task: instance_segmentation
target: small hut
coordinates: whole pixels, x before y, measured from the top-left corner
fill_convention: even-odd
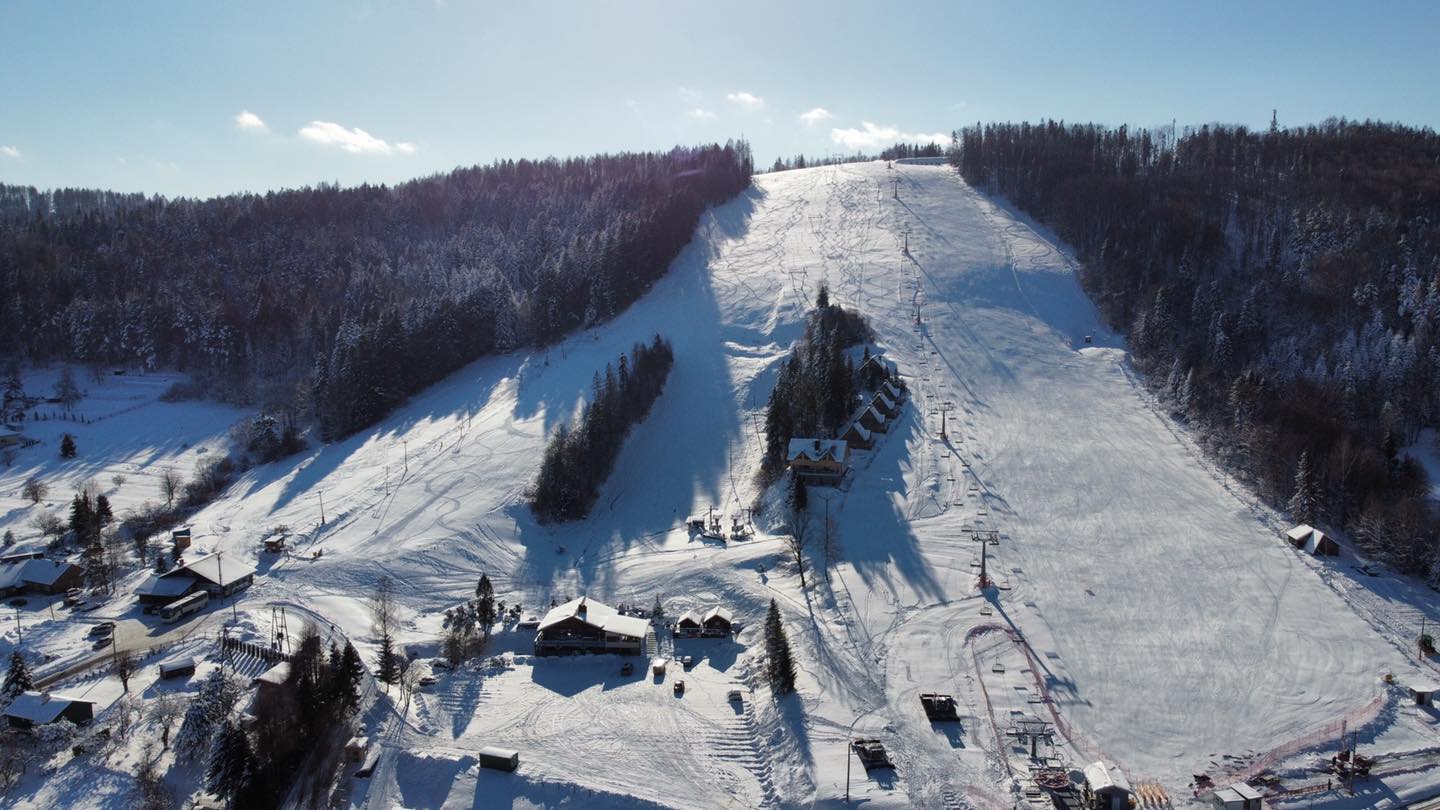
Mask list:
[[[703,628],[702,633],[707,636],[727,637],[731,635],[733,626],[733,616],[730,610],[720,606],[716,606],[706,613],[702,621]]]
[[[693,610],[688,610],[678,618],[676,625],[676,634],[682,636],[690,636],[699,635],[703,629],[703,624],[701,615]]]

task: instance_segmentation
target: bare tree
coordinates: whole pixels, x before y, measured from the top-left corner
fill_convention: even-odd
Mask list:
[[[117,473],[111,476],[111,482],[117,490],[125,484],[128,478],[122,473]]]
[[[65,522],[50,510],[44,510],[32,519],[32,525],[46,537],[59,537],[65,532]]]
[[[116,673],[122,683],[122,689],[128,693],[128,685],[131,675],[136,671],[136,661],[132,653],[128,651],[116,651],[114,659],[114,665]]]
[[[48,486],[37,476],[32,476],[25,481],[22,490],[22,495],[36,505],[48,495]]]
[[[167,507],[173,505],[174,499],[180,491],[183,483],[180,475],[172,468],[167,468],[161,472],[160,483],[161,493],[165,496]]]
[[[809,517],[808,512],[800,508],[792,509],[789,529],[790,533],[786,538],[785,545],[796,566],[800,579],[802,591],[806,588],[805,572],[806,568],[805,551],[809,544]]]
[[[392,637],[392,632],[394,628],[394,584],[388,576],[382,575],[377,580],[371,603],[371,609],[374,628],[379,637]]]
[[[160,729],[162,746],[168,750],[169,741],[173,726],[182,718],[187,708],[184,699],[178,694],[169,693],[158,696],[151,704],[150,720]]]
[[[408,663],[401,676],[400,685],[403,697],[403,708],[401,713],[402,717],[408,716],[408,712],[413,694],[417,690],[420,680],[423,676],[424,667],[419,660],[415,660]]]

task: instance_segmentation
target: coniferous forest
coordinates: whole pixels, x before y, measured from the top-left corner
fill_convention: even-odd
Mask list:
[[[607,364],[603,376],[597,371],[592,381],[592,395],[575,427],[562,424],[547,445],[539,474],[531,495],[532,510],[542,522],[575,520],[587,516],[611,470],[630,429],[645,418],[654,402],[662,392],[674,360],[671,344],[657,334],[649,345],[636,343],[628,357],[621,355],[615,364]]]
[[[1412,573],[1438,575],[1436,525],[1423,494],[1424,474],[1400,452],[1440,416],[1440,134],[1398,125],[1332,120],[1317,126],[1252,131],[1236,125],[1150,131],[1056,123],[979,125],[958,131],[949,158],[971,185],[1007,198],[1072,244],[1083,263],[1082,282],[1113,324],[1127,334],[1135,363],[1166,406],[1191,423],[1200,439],[1228,468],[1254,483],[1263,497],[1297,517],[1345,528],[1367,550]]]
[[[691,237],[702,210],[747,188],[753,168],[748,143],[565,160],[509,161],[455,171],[394,186],[322,187],[194,200],[84,190],[41,191],[0,185],[0,355],[38,361],[181,368],[200,380],[197,393],[318,420],[325,438],[341,437],[376,422],[402,400],[484,354],[554,341],[567,333],[609,319],[647,291]]]

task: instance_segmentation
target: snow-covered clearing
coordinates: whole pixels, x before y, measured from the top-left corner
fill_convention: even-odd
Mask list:
[[[696,238],[652,292],[612,322],[543,352],[483,359],[416,398],[371,432],[250,473],[195,519],[199,545],[259,561],[260,575],[241,606],[302,605],[364,644],[374,641],[365,601],[377,575],[395,579],[413,651],[437,652],[441,610],[471,595],[480,572],[488,572],[501,599],[535,609],[574,594],[647,606],[660,593],[669,614],[724,603],[744,626],[734,642],[678,641],[677,652],[699,658],[694,671],[621,676],[619,658],[530,659],[525,635],[505,629],[493,643],[498,662],[443,675],[380,740],[387,753],[372,779],[355,781],[349,801],[374,807],[838,806],[846,793],[848,738],[880,737],[898,768],[868,776],[853,759],[849,793],[881,807],[1012,806],[1012,771],[1023,781],[1027,763],[1005,732],[1024,716],[1059,726],[1057,754],[1075,766],[1103,756],[1137,782],[1158,782],[1178,804],[1188,799],[1192,773],[1226,774],[1279,747],[1286,768],[1312,754],[1291,744],[1344,717],[1371,719],[1365,731],[1386,752],[1439,746],[1434,717],[1402,705],[1382,674],[1410,680],[1418,670],[1396,637],[1436,605],[1422,589],[1328,570],[1339,564],[1303,558],[1278,539],[1273,517],[1211,471],[1181,429],[1155,410],[1131,374],[1122,342],[1101,325],[1067,258],[1048,237],[937,166],[871,163],[762,175],[750,191],[707,215]],[[822,279],[836,300],[863,310],[911,385],[913,400],[875,450],[857,454],[855,474],[843,490],[812,489],[811,512],[835,517],[843,561],[809,593],[803,592],[766,515],[754,540],[725,545],[689,539],[681,521],[713,505],[730,512],[754,502],[764,402]],[[628,441],[591,521],[558,528],[536,526],[522,503],[548,432],[573,414],[597,369],[657,331],[671,340],[677,361],[664,394]],[[800,698],[775,705],[757,678],[761,620],[770,598],[779,601],[800,659]],[[980,594],[971,564],[980,554],[969,528],[1000,532],[987,562],[1000,588]],[[960,724],[927,723],[917,695],[938,690],[960,699]],[[478,770],[475,751],[491,743],[522,751],[518,774]],[[301,533],[292,556],[276,560],[257,551],[262,532],[280,523]],[[1386,786],[1402,798],[1424,788],[1425,773]],[[743,709],[725,700],[735,683],[747,690]],[[949,402],[948,439],[938,438],[941,404]]]

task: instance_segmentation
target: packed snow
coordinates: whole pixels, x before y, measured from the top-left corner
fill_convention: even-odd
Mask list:
[[[967,186],[945,166],[874,163],[765,174],[742,196],[711,211],[668,275],[619,318],[546,350],[483,359],[407,403],[374,430],[250,472],[194,519],[197,552],[219,550],[258,567],[255,585],[238,599],[250,633],[264,637],[269,605],[285,605],[354,639],[372,663],[375,639],[366,602],[378,575],[394,579],[405,622],[401,640],[415,656],[438,655],[443,610],[471,596],[482,571],[495,583],[497,598],[537,615],[574,596],[646,608],[660,595],[669,616],[725,606],[740,626],[734,639],[657,639],[653,655],[694,658],[655,677],[645,656],[532,657],[533,630],[500,627],[485,654],[418,693],[407,714],[368,730],[383,753],[373,775],[345,789],[350,805],[375,807],[686,807],[841,806],[845,797],[887,807],[1011,807],[1029,783],[1028,748],[1009,733],[1030,719],[1055,730],[1042,749],[1074,771],[1100,759],[1136,785],[1158,785],[1177,805],[1192,801],[1192,775],[1247,776],[1264,766],[1304,784],[1344,719],[1378,754],[1440,747],[1434,711],[1406,705],[1402,686],[1437,674],[1414,657],[1411,630],[1440,616],[1433,594],[1411,582],[1356,573],[1351,556],[1315,560],[1283,542],[1284,523],[1206,463],[1183,429],[1157,408],[1134,378],[1122,340],[1104,326],[1076,281],[1076,265],[1046,232]],[[779,501],[756,490],[765,400],[823,280],[836,301],[863,311],[911,388],[904,410],[839,488],[812,488],[813,534],[831,517],[840,556],[827,577],[816,549],[806,591],[785,556]],[[548,434],[575,414],[597,369],[656,332],[672,341],[676,361],[664,394],[629,438],[591,519],[566,526],[538,526],[523,503]],[[799,697],[775,702],[763,683],[761,624],[770,599],[779,602],[800,664]],[[134,440],[114,452],[137,475],[188,451],[140,417]],[[763,499],[753,539],[724,543],[687,532],[687,515],[741,514]],[[1440,771],[1422,769],[1384,781],[1385,793],[1333,799],[1340,806],[1394,806],[1425,793]],[[27,784],[21,806],[104,806],[117,800]],[[881,739],[897,767],[868,773],[847,752],[852,736]],[[918,695],[952,693],[959,701],[959,723],[927,722]],[[520,751],[521,767],[512,775],[479,768],[477,751],[490,744]],[[218,435],[226,409],[185,404],[202,418],[169,436]],[[14,523],[30,508],[17,500],[31,460],[0,481]],[[263,553],[260,538],[280,524],[296,534],[286,556]],[[994,589],[976,588],[982,535],[994,531],[999,544],[983,546]]]

